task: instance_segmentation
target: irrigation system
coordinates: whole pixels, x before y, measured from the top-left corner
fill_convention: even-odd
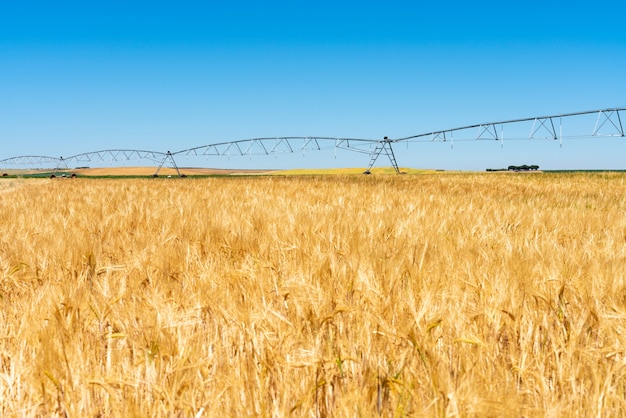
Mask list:
[[[48,167],[61,170],[98,163],[119,163],[134,160],[149,160],[156,164],[155,178],[166,163],[174,169],[182,176],[175,159],[184,156],[190,157],[211,156],[245,156],[289,154],[327,149],[340,149],[367,154],[369,158],[369,163],[365,172],[369,174],[371,169],[381,155],[386,156],[395,171],[400,173],[392,145],[400,143],[444,142],[467,141],[499,141],[503,144],[505,140],[549,140],[558,141],[562,146],[564,139],[608,137],[625,137],[622,121],[626,108],[609,108],[548,116],[540,116],[495,122],[487,122],[393,139],[386,137],[381,139],[342,138],[308,136],[304,137],[290,137],[256,138],[214,143],[172,152],[125,149],[109,149],[78,154],[67,157],[58,157],[30,155],[13,157],[0,160],[0,168],[24,166]]]

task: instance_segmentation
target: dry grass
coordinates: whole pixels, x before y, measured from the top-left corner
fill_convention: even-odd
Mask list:
[[[113,180],[49,180],[0,194],[0,416],[191,416],[625,416],[626,405],[626,177],[622,174],[548,175],[448,174],[417,176],[360,176]]]
[[[193,168],[181,167],[179,170],[181,174],[192,176],[197,175],[203,176],[208,175],[286,175],[290,176],[299,175],[327,175],[331,174],[338,175],[363,174],[364,168],[297,169],[285,170],[224,169],[206,168]],[[152,176],[158,168],[146,166],[148,167],[119,167],[97,168],[90,168],[69,170],[67,173],[76,173],[77,175],[92,176]],[[371,170],[372,174],[396,174],[395,170],[391,167],[376,167]],[[402,172],[408,174],[420,174],[433,173],[433,170],[427,170],[407,168],[401,168]],[[178,174],[175,169],[168,167],[163,167],[159,172],[159,176],[177,176]]]
[[[366,170],[360,166],[356,168],[337,168],[315,169],[299,169],[281,170],[273,172],[268,172],[268,174],[283,175],[327,175],[331,174],[336,175],[351,175],[362,174]],[[397,175],[393,167],[376,167],[371,169],[371,174],[386,174]],[[433,173],[436,171],[432,170],[405,168],[400,168],[401,173],[408,174],[422,174]]]
[[[92,176],[153,176],[156,172],[158,167],[144,166],[137,167],[124,167],[88,168],[68,170],[68,173],[76,173],[77,175]],[[193,175],[219,175],[242,174],[259,174],[266,173],[268,170],[245,170],[225,169],[178,167],[180,174],[192,176]],[[168,167],[162,167],[159,171],[159,176],[177,176],[178,172],[174,168]]]

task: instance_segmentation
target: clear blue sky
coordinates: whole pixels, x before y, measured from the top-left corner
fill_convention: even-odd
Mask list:
[[[626,106],[626,4],[621,0],[598,2],[545,1],[497,2],[337,1],[171,1],[56,2],[23,0],[0,3],[0,159],[29,154],[59,156],[111,148],[126,148],[171,151],[223,141],[265,136],[341,136],[363,138],[399,137],[482,122]],[[453,169],[482,169],[513,164],[538,164],[545,168],[626,168],[626,138],[612,140],[567,142],[561,149],[556,143],[508,143],[502,148],[495,143],[419,144],[398,147],[398,162],[401,166]],[[180,161],[180,165],[255,167],[367,166],[368,156],[344,152],[313,154],[266,158],[215,158],[208,161]]]

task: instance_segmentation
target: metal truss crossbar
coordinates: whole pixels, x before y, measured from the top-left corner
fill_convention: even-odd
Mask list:
[[[548,117],[546,118],[535,118],[529,137],[529,139],[533,139],[537,138],[536,135],[538,131],[542,130],[542,128],[550,134],[550,139],[557,139],[557,136],[552,117]]]
[[[610,136],[625,136],[623,127],[620,116],[619,111],[615,110],[602,110],[598,112],[595,126],[592,135],[595,136],[599,135],[600,130],[608,123],[616,130],[612,135],[608,134]]]
[[[493,139],[497,140],[499,139],[496,128],[495,124],[484,124],[479,126],[479,130],[476,139]]]

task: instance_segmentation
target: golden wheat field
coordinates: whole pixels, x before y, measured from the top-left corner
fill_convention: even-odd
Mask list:
[[[626,416],[626,174],[438,174],[423,175],[255,177],[163,179],[0,179],[0,417],[198,417],[253,416],[341,417]]]

